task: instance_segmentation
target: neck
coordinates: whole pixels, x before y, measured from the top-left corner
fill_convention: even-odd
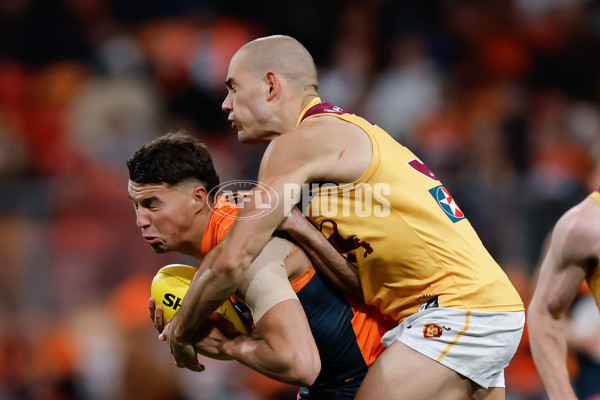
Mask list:
[[[202,243],[212,212],[211,207],[206,206],[197,214],[195,216],[190,235],[187,241],[178,252],[184,255],[198,260],[202,258]]]
[[[304,110],[308,104],[316,98],[320,96],[319,95],[313,92],[309,93],[308,93],[302,98],[301,105],[301,110]]]
[[[288,104],[284,112],[277,114],[282,116],[279,122],[280,129],[279,130],[278,136],[295,129],[299,121],[300,116],[304,112],[306,107],[318,96],[313,93],[297,96],[284,104]]]

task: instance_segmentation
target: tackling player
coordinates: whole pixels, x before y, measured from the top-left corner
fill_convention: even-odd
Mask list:
[[[397,320],[398,326],[383,336],[387,348],[373,365],[357,395],[358,399],[371,398],[379,400],[426,398],[462,399],[471,398],[504,399],[504,372],[519,344],[525,320],[523,303],[506,275],[484,247],[475,231],[443,184],[411,151],[397,142],[382,129],[366,120],[319,99],[316,67],[310,53],[295,39],[285,36],[272,36],[252,41],[241,47],[231,60],[226,83],[229,92],[222,106],[242,142],[271,141],[262,159],[258,180],[261,185],[253,194],[275,210],[260,218],[252,218],[263,211],[259,207],[244,207],[227,237],[205,257],[187,295],[194,299],[184,305],[164,333],[179,364],[192,369],[200,368],[195,352],[185,335],[195,330],[218,305],[237,289],[246,270],[301,196],[301,188],[308,183],[328,183],[332,185],[314,188],[307,215],[329,240],[354,266],[341,263],[327,264],[328,256],[315,266],[340,287],[347,287],[358,270],[364,301]],[[304,239],[300,231],[298,236],[314,261],[323,248],[310,248],[314,241]],[[267,186],[275,195],[269,203]]]

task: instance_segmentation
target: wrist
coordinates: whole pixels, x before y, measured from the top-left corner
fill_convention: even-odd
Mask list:
[[[171,326],[170,329],[172,333],[172,337],[174,341],[183,343],[187,342],[191,343],[194,340],[192,332],[186,329],[181,322],[181,318],[176,315],[170,323]]]

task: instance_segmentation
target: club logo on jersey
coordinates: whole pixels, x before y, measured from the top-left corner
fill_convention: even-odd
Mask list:
[[[443,332],[443,328],[441,325],[433,323],[428,323],[424,325],[423,334],[425,338],[437,338],[441,337]]]
[[[323,227],[325,223],[331,223],[333,231],[331,235],[328,238],[329,243],[341,254],[347,254],[346,257],[349,262],[356,262],[356,255],[351,252],[360,248],[364,249],[363,258],[365,258],[374,251],[369,243],[354,236],[344,238],[340,233],[336,222],[330,219],[326,219],[320,223],[320,230],[323,234]]]
[[[450,194],[446,188],[441,185],[435,188],[428,190],[448,217],[455,223],[465,218],[465,216],[456,203],[454,199]]]

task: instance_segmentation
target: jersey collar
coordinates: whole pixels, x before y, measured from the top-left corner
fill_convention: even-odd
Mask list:
[[[304,108],[300,114],[298,118],[296,123],[296,127],[300,124],[303,119],[304,116],[308,110],[317,104],[321,103],[322,102],[321,98],[317,96],[318,97],[313,98]]]

